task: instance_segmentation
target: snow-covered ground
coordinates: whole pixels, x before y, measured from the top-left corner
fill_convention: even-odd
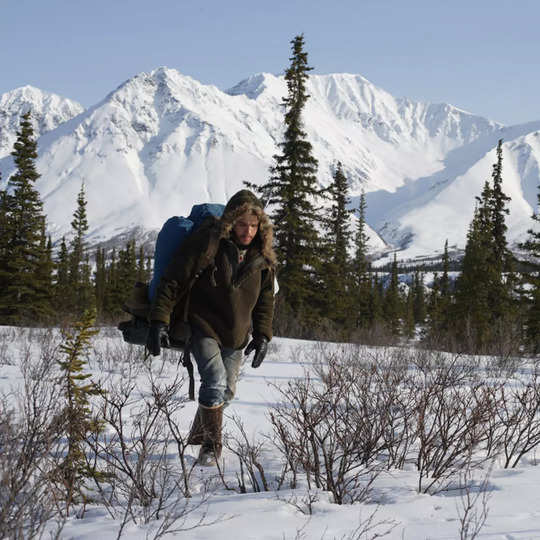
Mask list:
[[[463,506],[466,492],[454,489],[427,494],[417,491],[419,474],[412,459],[402,467],[379,472],[365,501],[352,504],[335,505],[329,492],[315,489],[311,491],[311,514],[305,475],[299,475],[297,489],[284,486],[276,492],[276,477],[282,469],[282,459],[274,444],[277,440],[268,413],[284,399],[279,389],[292,388],[309,374],[315,384],[320,383],[313,363],[336,354],[362,361],[395,358],[415,358],[415,351],[407,350],[342,346],[277,338],[271,344],[269,354],[259,369],[252,369],[249,362],[245,362],[235,399],[226,410],[224,427],[227,439],[240,438],[236,418],[241,418],[248,442],[262,444],[258,459],[272,490],[254,493],[250,481],[246,475],[247,493],[239,493],[239,461],[230,448],[225,448],[223,455],[223,482],[215,469],[202,469],[194,465],[197,447],[188,447],[185,459],[191,470],[189,483],[192,496],[189,503],[197,508],[175,525],[186,530],[201,521],[207,525],[174,533],[170,537],[212,540],[228,538],[249,539],[316,539],[375,538],[374,534],[390,530],[385,539],[439,539],[472,538],[462,535]],[[486,462],[474,469],[469,495],[473,497],[480,493],[473,510],[488,512],[487,520],[478,537],[493,539],[540,539],[540,469],[537,465],[537,452],[533,449],[523,457],[515,468],[504,469],[500,458],[490,466]],[[128,405],[130,429],[136,425],[135,418],[152,399],[151,384],[163,390],[183,368],[177,368],[178,355],[169,353],[144,363],[141,348],[132,348],[122,342],[119,331],[103,328],[93,342],[93,348],[88,357],[89,373],[112,395],[119,386],[132,387]],[[24,381],[21,367],[38,361],[41,349],[39,331],[20,330],[2,327],[0,331],[0,393],[14,406]],[[125,515],[121,509],[107,508],[102,504],[89,504],[81,517],[70,516],[63,528],[60,538],[95,539],[117,539]],[[134,516],[128,518],[122,532],[124,538],[140,539],[156,537],[165,512],[157,519],[144,520],[144,511],[134,510]],[[179,407],[174,416],[182,435],[187,434],[197,404],[184,400],[187,388],[184,383],[183,390],[171,401]],[[516,388],[526,380],[531,366],[518,360],[509,374]],[[173,469],[180,469],[176,445],[170,439],[164,457]],[[184,506],[184,498],[178,492],[171,495],[169,513]],[[61,337],[54,333],[47,349],[51,358],[61,357],[56,347]],[[489,363],[489,359],[459,359],[477,367]],[[508,372],[497,370],[489,376],[494,380]],[[361,529],[371,519],[371,529],[362,535]],[[479,492],[478,487],[484,479],[485,491]],[[262,484],[260,473],[256,480]]]

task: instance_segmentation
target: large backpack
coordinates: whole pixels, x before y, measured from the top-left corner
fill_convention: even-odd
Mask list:
[[[149,284],[137,282],[133,288],[131,296],[123,305],[123,310],[132,316],[130,320],[119,323],[118,328],[122,332],[124,341],[138,345],[146,345],[149,326],[148,316],[161,278],[173,256],[189,236],[201,226],[206,220],[218,218],[222,215],[225,207],[220,204],[205,203],[192,206],[189,217],[176,216],[169,218],[162,227],[158,235],[155,246],[153,276]],[[183,350],[190,335],[181,336],[176,332],[176,339],[170,339],[169,344],[171,348]]]

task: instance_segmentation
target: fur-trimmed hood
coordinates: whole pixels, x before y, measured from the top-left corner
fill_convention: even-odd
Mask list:
[[[277,258],[273,248],[273,227],[268,217],[264,211],[262,203],[251,191],[245,189],[239,191],[231,197],[226,206],[220,221],[221,231],[221,236],[225,238],[230,238],[233,227],[238,218],[247,212],[257,216],[259,220],[259,230],[253,242],[259,243],[261,253],[270,266],[275,267]]]

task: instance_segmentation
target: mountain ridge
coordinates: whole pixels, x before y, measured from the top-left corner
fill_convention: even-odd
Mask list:
[[[86,185],[91,240],[103,241],[136,226],[156,230],[168,216],[188,213],[192,203],[205,201],[224,202],[248,180],[261,185],[268,177],[268,170],[283,134],[281,101],[287,90],[283,77],[260,72],[223,91],[163,66],[148,73],[141,73],[122,83],[100,102],[45,131],[38,140],[38,170],[42,175],[38,185],[55,239],[68,232],[72,213],[64,210],[74,203],[82,182]],[[358,74],[311,75],[307,87],[311,96],[304,111],[304,124],[319,164],[319,182],[327,186],[337,161],[341,161],[350,184],[354,205],[361,192],[366,191],[368,223],[382,235],[381,240],[372,232],[373,251],[384,251],[386,242],[405,249],[400,255],[411,257],[417,252],[432,253],[442,247],[448,228],[454,245],[463,247],[472,207],[484,181],[489,178],[491,154],[499,138],[504,138],[504,156],[508,179],[503,186],[514,197],[509,229],[516,238],[522,235],[536,200],[540,154],[534,133],[540,128],[540,122],[508,127],[447,104],[430,104],[394,97]],[[14,165],[9,157],[0,160],[4,180]],[[459,198],[454,192],[459,184]]]

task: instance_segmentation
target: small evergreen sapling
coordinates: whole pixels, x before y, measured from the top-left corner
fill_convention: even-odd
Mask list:
[[[86,364],[85,356],[91,344],[92,337],[97,334],[98,330],[92,328],[95,321],[95,312],[86,311],[74,327],[63,331],[63,342],[60,349],[64,359],[58,361],[61,372],[59,383],[62,387],[65,400],[63,409],[60,415],[67,441],[67,453],[57,472],[56,479],[62,490],[61,496],[66,506],[67,514],[72,504],[79,502],[86,502],[87,498],[84,492],[85,480],[92,478],[99,480],[103,480],[105,476],[88,463],[85,454],[85,441],[89,434],[102,432],[103,428],[103,423],[93,416],[90,404],[90,397],[102,394],[102,390],[94,382],[90,381],[90,375],[84,372]]]

